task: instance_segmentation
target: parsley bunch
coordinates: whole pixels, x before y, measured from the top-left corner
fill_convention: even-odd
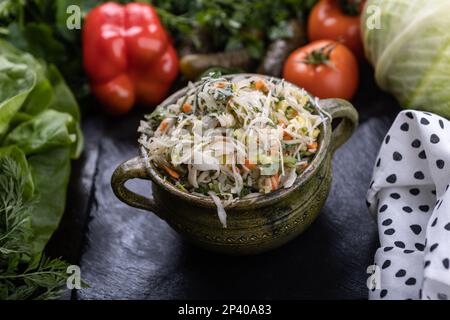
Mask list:
[[[261,59],[269,42],[276,39],[289,37],[286,26],[289,20],[295,18],[303,19],[317,0],[184,0],[154,0],[150,2],[156,7],[163,22],[175,37],[179,47],[187,44],[193,46],[195,51],[214,52],[245,48],[254,59]]]

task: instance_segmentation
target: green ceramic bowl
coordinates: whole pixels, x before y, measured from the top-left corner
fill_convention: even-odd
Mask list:
[[[226,208],[227,216],[227,228],[223,228],[217,216],[216,206],[209,197],[189,194],[180,190],[164,179],[157,169],[151,165],[147,168],[141,155],[119,165],[113,174],[111,182],[113,191],[120,200],[131,206],[153,212],[168,223],[171,227],[192,242],[208,250],[234,255],[257,254],[281,246],[303,232],[316,218],[325,202],[331,185],[331,161],[333,153],[351,136],[358,124],[358,113],[349,102],[339,99],[328,99],[318,101],[322,110],[316,110],[317,114],[324,111],[334,119],[342,119],[333,131],[330,118],[323,124],[319,138],[319,149],[309,166],[297,179],[291,188],[279,190],[250,199],[237,200],[233,205]],[[152,195],[147,197],[134,193],[125,187],[125,181],[135,178],[151,180],[152,186]],[[187,87],[168,97],[158,108],[162,108],[174,102],[186,93]],[[226,76],[230,78],[242,75],[243,74]]]

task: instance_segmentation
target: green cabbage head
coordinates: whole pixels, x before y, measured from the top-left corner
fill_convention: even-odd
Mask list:
[[[362,18],[362,33],[366,56],[375,68],[376,81],[381,88],[392,93],[404,108],[411,108],[429,111],[450,118],[450,0],[368,0]]]

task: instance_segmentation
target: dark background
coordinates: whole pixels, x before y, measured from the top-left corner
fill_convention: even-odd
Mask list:
[[[120,163],[138,154],[137,127],[146,110],[137,110],[126,117],[113,118],[93,111],[82,120],[86,143],[84,153],[73,165],[66,212],[60,226],[47,246],[47,252],[52,256],[60,256],[81,267],[82,277],[91,287],[69,293],[65,298],[78,299],[297,299],[367,299],[367,268],[372,262],[378,243],[376,224],[366,209],[365,197],[380,144],[399,108],[395,100],[377,88],[373,80],[373,71],[365,64],[361,73],[361,87],[353,102],[360,113],[360,126],[350,140],[336,152],[333,162],[333,184],[327,202],[319,217],[306,232],[282,248],[258,256],[235,257],[224,256],[204,251],[187,243],[164,222],[151,213],[128,207],[115,197],[110,186],[110,175]],[[150,181],[132,181],[131,188],[143,194],[150,193]]]

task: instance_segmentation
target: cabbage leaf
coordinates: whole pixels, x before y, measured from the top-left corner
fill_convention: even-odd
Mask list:
[[[366,4],[362,19],[362,34],[367,58],[374,65],[376,81],[381,88],[392,93],[404,108],[410,108],[429,111],[450,118],[450,0],[369,0]],[[379,28],[373,28],[371,22],[379,18]]]

